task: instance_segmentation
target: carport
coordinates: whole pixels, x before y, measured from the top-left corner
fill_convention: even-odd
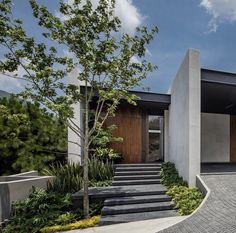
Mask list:
[[[236,172],[236,74],[226,72],[201,69],[201,172],[207,173],[210,172]]]

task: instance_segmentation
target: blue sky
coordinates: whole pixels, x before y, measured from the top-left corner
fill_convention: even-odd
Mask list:
[[[201,56],[201,66],[205,68],[236,72],[236,48],[235,44],[236,40],[236,0],[132,0],[118,0],[117,14],[123,21],[124,32],[128,30],[131,34],[135,26],[144,25],[150,27],[157,25],[160,31],[154,40],[148,48],[149,52],[147,56],[152,62],[158,66],[158,70],[149,75],[148,79],[144,81],[144,86],[150,87],[152,92],[166,92],[168,89],[188,48],[194,48],[200,50]],[[33,23],[36,22],[32,16],[30,7],[27,0],[12,0],[15,4],[14,11],[15,16],[23,19],[28,32],[32,35],[39,36],[40,29]],[[8,81],[0,75],[0,89],[8,91],[18,91],[22,85],[15,80]],[[39,2],[48,6],[51,11],[56,12],[58,1],[54,0],[39,0]]]

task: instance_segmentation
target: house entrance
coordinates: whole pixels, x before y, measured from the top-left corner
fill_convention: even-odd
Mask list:
[[[163,160],[163,138],[164,140],[163,134],[164,130],[163,129],[164,126],[163,121],[163,116],[153,115],[149,115],[148,118],[148,146],[149,150],[148,151],[148,155],[147,162],[153,162]]]

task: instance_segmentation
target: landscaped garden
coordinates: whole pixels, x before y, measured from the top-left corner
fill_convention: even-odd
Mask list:
[[[90,203],[90,219],[84,219],[82,208],[74,208],[72,200],[72,195],[73,193],[83,188],[83,168],[78,164],[56,164],[43,171],[43,174],[55,176],[55,179],[48,185],[48,189],[44,190],[39,188],[33,188],[32,192],[26,200],[18,201],[13,204],[11,216],[9,222],[2,232],[7,233],[11,233],[15,232],[20,233],[30,232],[35,233],[39,232],[46,233],[56,232],[64,230],[79,229],[97,225],[101,209],[103,206],[103,202],[98,202]],[[105,186],[109,186],[111,183],[113,175],[113,168],[112,163],[108,161],[106,162],[94,158],[89,159],[89,174],[90,186],[98,187]]]
[[[6,226],[3,231],[5,233],[11,233],[15,232],[20,233],[30,232],[35,233],[40,232],[47,233],[65,230],[86,228],[97,225],[103,202],[91,202],[89,212],[90,218],[84,219],[82,204],[79,208],[73,206],[73,201],[72,194],[83,189],[83,167],[79,164],[71,163],[67,163],[67,158],[66,147],[67,141],[66,134],[67,130],[64,124],[57,119],[53,114],[49,114],[45,109],[41,109],[39,105],[28,102],[23,102],[18,98],[10,95],[9,97],[0,99],[0,126],[3,129],[0,134],[0,155],[3,162],[1,165],[1,173],[7,175],[34,169],[39,171],[41,175],[50,176],[55,178],[49,183],[46,191],[37,187],[33,188],[31,194],[26,200],[13,202],[11,216]],[[92,142],[88,167],[89,183],[89,187],[105,187],[111,185],[113,176],[113,162],[121,160],[121,155],[108,148],[108,144],[113,141],[121,141],[122,139],[113,136],[112,131],[116,127],[112,125],[106,128],[100,129],[98,135]]]
[[[167,194],[172,197],[172,200],[175,204],[175,206],[178,211],[180,215],[188,215],[192,213],[201,203],[204,197],[202,193],[196,188],[189,188],[187,182],[183,181],[182,177],[179,176],[178,172],[173,163],[168,162],[162,164],[161,171],[160,176],[161,174],[161,181],[168,189]]]

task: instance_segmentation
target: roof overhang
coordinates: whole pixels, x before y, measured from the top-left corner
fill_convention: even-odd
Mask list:
[[[146,92],[136,91],[131,91],[131,93],[136,95],[138,98],[136,102],[139,107],[144,110],[149,114],[158,115],[164,115],[164,110],[168,110],[171,102],[171,96],[168,94],[162,94]]]
[[[236,74],[213,70],[201,69],[201,111],[208,113],[216,113],[236,115]]]
[[[139,91],[135,91],[131,90],[130,93],[136,95],[137,97],[136,103],[139,108],[145,111],[149,114],[162,115],[164,115],[164,110],[168,110],[171,102],[171,96],[168,94],[163,94],[147,92]],[[127,101],[121,100],[120,104],[127,107],[127,109],[130,105]],[[97,94],[93,99],[92,105],[96,105],[96,101],[98,96]],[[85,87],[83,86],[80,87],[82,94],[85,90]]]

